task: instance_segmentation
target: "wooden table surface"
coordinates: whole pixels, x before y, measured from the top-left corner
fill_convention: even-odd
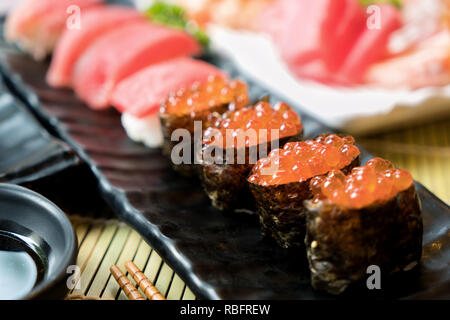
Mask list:
[[[116,220],[93,219],[75,216],[70,216],[76,230],[80,247],[77,264],[81,269],[80,288],[74,290],[68,295],[67,299],[127,299],[114,280],[110,275],[109,268],[112,264],[116,264],[125,272],[124,261],[132,260],[147,276],[167,299],[195,299],[195,295],[162,259],[139,235],[136,231]],[[356,137],[357,141],[375,155],[391,160],[398,167],[408,169],[415,179],[423,184],[445,202],[450,204],[450,118],[441,121],[386,133],[363,137]]]

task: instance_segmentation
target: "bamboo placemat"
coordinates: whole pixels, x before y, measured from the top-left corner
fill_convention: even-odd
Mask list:
[[[79,253],[76,264],[81,267],[81,279],[80,288],[71,291],[67,299],[127,299],[109,272],[109,268],[112,264],[116,264],[125,272],[124,263],[129,260],[133,261],[155,285],[166,298],[177,300],[182,299],[191,300],[196,298],[192,292],[179,277],[141,237],[138,233],[123,223],[116,220],[94,219],[76,216],[72,216],[71,220],[76,230],[79,243]],[[450,204],[450,180],[448,176],[450,169],[450,118],[439,122],[366,137],[357,137],[357,141],[375,155],[391,160],[398,167],[404,168],[410,171],[414,178],[422,183],[444,201]]]
[[[357,141],[366,148],[373,154],[390,160],[398,167],[406,169],[411,173],[415,180],[420,182],[441,199],[448,204],[450,203],[450,119],[444,119],[441,121],[408,128],[392,132],[375,135],[368,137],[357,137]]]
[[[160,292],[169,300],[192,300],[196,297],[180,278],[142,238],[137,232],[125,224],[116,220],[94,219],[76,216],[70,216],[78,238],[79,252],[76,263],[81,269],[79,288],[75,288],[68,294],[67,299],[101,299],[106,300],[115,299],[122,300],[127,298],[111,275],[109,269],[111,265],[116,264],[125,272],[124,263],[129,260],[133,261],[155,285]],[[126,273],[130,280],[134,283],[131,277]]]

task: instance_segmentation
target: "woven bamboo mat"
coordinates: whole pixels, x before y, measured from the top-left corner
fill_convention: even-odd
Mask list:
[[[446,203],[450,205],[450,119],[444,119],[442,121],[381,134],[369,137],[357,137],[357,141],[366,148],[373,154],[390,160],[398,167],[406,169],[411,173],[415,180],[420,182]]]
[[[77,264],[81,269],[81,276],[80,287],[69,293],[67,299],[127,299],[114,280],[110,275],[109,268],[112,264],[116,264],[125,272],[124,263],[128,260],[133,260],[137,266],[141,269],[167,299],[195,299],[194,294],[150,246],[142,239],[138,233],[123,223],[116,220],[93,219],[75,216],[71,216],[71,220],[76,230],[80,247]],[[444,201],[450,204],[450,180],[448,175],[450,171],[450,118],[439,122],[367,137],[357,137],[358,142],[375,155],[391,160],[396,166],[409,170],[415,179],[422,183]]]
[[[116,264],[125,272],[124,262],[131,260],[138,266],[168,300],[192,300],[196,297],[185,284],[161,258],[141,237],[138,233],[125,224],[116,220],[94,219],[75,216],[70,216],[71,220],[77,234],[79,246],[79,252],[76,264],[81,268],[80,285],[68,294],[67,299],[101,299],[106,300],[115,299],[122,300],[127,298],[111,275],[109,269],[112,264]],[[134,283],[131,277],[128,278]]]

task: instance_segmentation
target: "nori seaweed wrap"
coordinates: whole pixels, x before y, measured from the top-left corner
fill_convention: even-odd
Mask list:
[[[194,131],[194,121],[201,121],[201,125],[197,133],[199,137],[197,142],[199,146],[198,150],[201,151],[201,135],[203,130],[209,126],[209,119],[214,115],[221,114],[227,111],[241,108],[247,105],[249,100],[247,85],[241,81],[237,80],[233,80],[229,82],[224,78],[220,76],[211,76],[206,83],[196,83],[189,88],[182,88],[170,95],[162,105],[159,114],[163,136],[163,152],[166,156],[171,157],[172,149],[181,142],[171,140],[172,134],[176,129],[186,129],[190,133],[191,139],[189,139],[187,147],[190,151],[190,155],[188,163],[175,164],[171,161],[172,168],[184,176],[191,177],[196,174],[196,165],[194,165],[195,150]],[[182,149],[179,154],[182,158]]]
[[[204,137],[203,164],[202,179],[204,190],[212,201],[213,206],[221,210],[254,209],[253,198],[248,186],[247,179],[258,158],[264,157],[273,149],[283,145],[290,140],[295,141],[301,140],[303,129],[300,118],[291,107],[284,103],[278,103],[272,108],[268,102],[261,101],[253,106],[234,111],[227,112],[217,119],[215,123],[205,131]],[[252,140],[249,134],[251,129],[255,134]],[[210,156],[205,155],[211,151]]]
[[[383,275],[413,268],[421,259],[423,229],[420,203],[411,177],[408,172],[400,169],[394,169],[391,163],[378,157],[369,161],[366,166],[354,168],[346,178],[342,172],[332,172],[326,177],[312,182],[314,198],[305,202],[307,227],[305,242],[311,274],[312,285],[315,289],[338,295],[345,291],[347,287],[368,277],[367,269],[371,264],[379,267]]]
[[[305,225],[304,201],[313,197],[310,187],[310,180],[317,175],[324,175],[333,169],[340,169],[347,172],[359,164],[359,150],[354,144],[354,139],[350,136],[340,137],[334,133],[329,135],[322,135],[313,140],[302,142],[286,144],[283,149],[275,150],[270,153],[268,158],[259,160],[248,180],[251,190],[256,201],[262,232],[265,236],[272,237],[282,248],[299,247],[304,247]],[[278,168],[273,174],[264,174],[263,169],[272,164],[278,161]]]

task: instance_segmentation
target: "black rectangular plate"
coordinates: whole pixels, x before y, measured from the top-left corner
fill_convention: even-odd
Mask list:
[[[120,123],[120,116],[115,110],[93,111],[80,102],[71,90],[56,90],[46,86],[45,77],[49,62],[37,62],[15,49],[3,45],[0,56],[1,71],[19,96],[63,139],[72,146],[88,164],[98,180],[101,193],[119,217],[136,229],[160,254],[171,267],[183,278],[198,297],[209,299],[320,299],[332,297],[314,291],[311,287],[305,253],[300,250],[284,250],[261,236],[256,215],[223,213],[211,207],[209,200],[202,191],[198,181],[184,179],[169,169],[169,160],[162,156],[159,149],[150,149],[131,141],[126,135]],[[344,297],[407,298],[448,298],[450,281],[450,208],[417,182],[417,189],[422,202],[424,219],[423,258],[420,266],[412,271],[383,281],[382,289],[376,292],[365,290],[347,293]],[[228,60],[217,56],[206,59],[229,72],[233,76],[240,76],[248,81],[253,98],[268,92],[240,74]],[[301,114],[307,138],[330,130],[307,115]],[[372,156],[362,150],[363,162]]]
[[[10,92],[0,77],[0,182],[5,182],[21,184],[26,184],[51,176],[55,175],[81,162],[73,150],[67,145],[48,134],[47,130],[37,121],[25,105],[14,96]]]

